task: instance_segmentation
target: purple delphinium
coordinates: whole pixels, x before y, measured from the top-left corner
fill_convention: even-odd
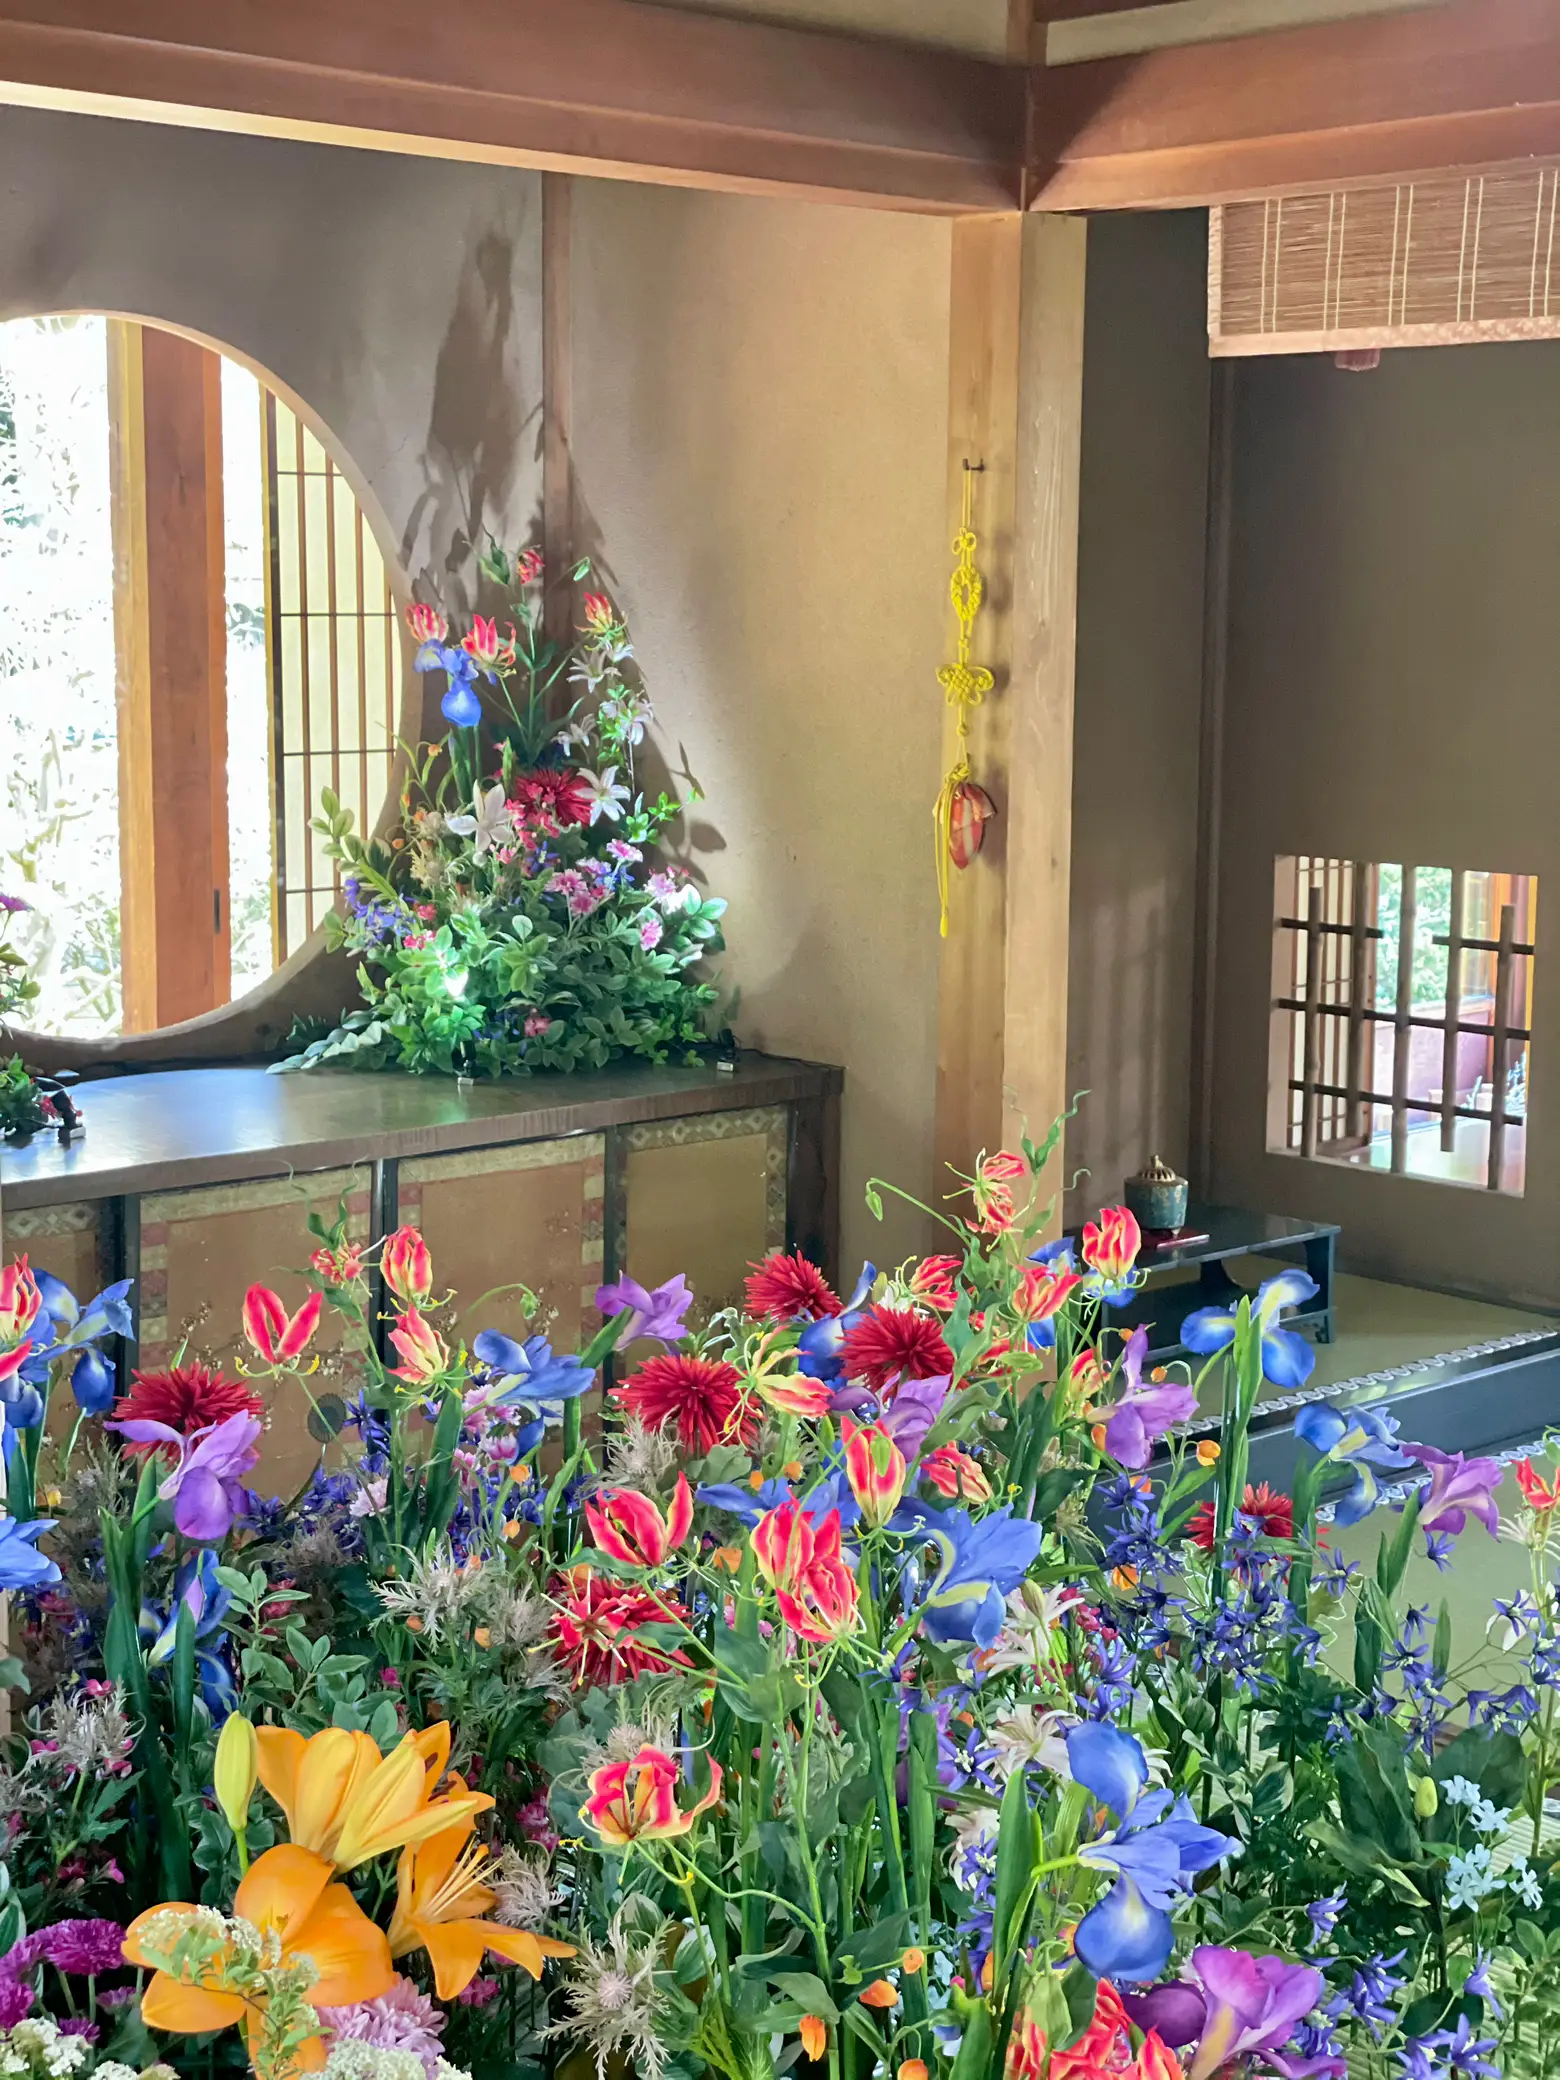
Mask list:
[[[1369,1958],[1353,1975],[1348,1987],[1333,1994],[1324,2010],[1329,2021],[1336,2022],[1348,2013],[1364,2025],[1378,2044],[1397,2019],[1399,1997],[1407,1983],[1406,1976],[1397,1970],[1406,1954],[1402,1949],[1388,1957],[1378,1953]]]
[[[1348,1903],[1346,1890],[1341,1888],[1333,1894],[1310,1903],[1305,1910],[1311,1924],[1313,1940],[1323,1942],[1329,1940]]]

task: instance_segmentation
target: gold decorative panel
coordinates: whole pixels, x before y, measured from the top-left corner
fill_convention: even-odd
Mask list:
[[[622,1129],[624,1218],[618,1257],[621,1269],[651,1288],[682,1271],[696,1295],[692,1319],[700,1323],[720,1309],[740,1303],[749,1265],[786,1242],[789,1112],[782,1107],[698,1116]]]
[[[26,1256],[32,1267],[58,1277],[83,1303],[95,1295],[106,1282],[101,1259],[101,1208],[96,1202],[75,1202],[5,1213],[3,1260]]]
[[[307,1289],[299,1273],[315,1246],[306,1224],[311,1210],[332,1221],[345,1193],[351,1240],[369,1241],[370,1191],[367,1171],[344,1171],[151,1195],[141,1201],[138,1366],[144,1371],[173,1364],[180,1353],[235,1374],[248,1353],[241,1334],[243,1295],[256,1282],[276,1288],[290,1310],[303,1302]],[[269,1423],[254,1486],[281,1491],[304,1482],[318,1461],[321,1447],[309,1431],[310,1395],[294,1382],[257,1382],[269,1405]],[[312,1347],[322,1363],[308,1383],[316,1396],[328,1392],[351,1396],[363,1382],[356,1356],[342,1348],[346,1324],[327,1307]]]
[[[458,1327],[467,1341],[484,1328],[522,1337],[528,1330],[515,1285],[526,1284],[539,1296],[543,1308],[528,1332],[544,1332],[561,1351],[577,1350],[603,1273],[605,1143],[601,1135],[581,1135],[554,1142],[531,1143],[402,1162],[399,1168],[400,1221],[420,1228],[432,1256],[437,1292],[456,1291]]]

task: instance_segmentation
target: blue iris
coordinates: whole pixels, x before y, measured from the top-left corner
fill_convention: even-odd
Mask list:
[[[805,1376],[824,1381],[834,1382],[841,1378],[843,1371],[841,1356],[845,1335],[858,1319],[877,1277],[876,1266],[866,1261],[855,1289],[840,1314],[810,1324],[801,1333],[798,1346],[798,1369]]]
[[[178,1618],[181,1605],[188,1608],[194,1623],[196,1671],[204,1700],[215,1722],[219,1724],[236,1708],[237,1694],[232,1674],[217,1648],[233,1597],[217,1578],[218,1562],[214,1549],[206,1548],[197,1559],[186,1560],[176,1573],[171,1602],[166,1614],[149,1605],[142,1605],[139,1628],[149,1667],[159,1667],[171,1660],[176,1647]]]
[[[523,1344],[496,1331],[483,1331],[474,1339],[473,1356],[500,1378],[504,1385],[498,1401],[532,1407],[544,1415],[561,1413],[561,1403],[586,1393],[595,1378],[594,1371],[576,1356],[555,1354],[548,1340],[540,1335],[529,1337]]]
[[[0,1516],[0,1590],[32,1590],[61,1580],[60,1570],[53,1560],[35,1550],[36,1539],[54,1529],[54,1520],[36,1519],[23,1524],[8,1516]]]
[[[474,727],[481,721],[482,708],[474,687],[479,667],[471,654],[462,647],[431,641],[420,646],[414,661],[414,668],[420,672],[443,670],[448,680],[447,690],[441,702],[441,711],[447,720],[459,727]]]
[[[79,1353],[71,1373],[71,1388],[78,1405],[86,1414],[104,1415],[115,1399],[115,1366],[94,1347],[88,1347]]]
[[[35,1275],[52,1336],[33,1350],[20,1370],[20,1377],[34,1386],[42,1386],[54,1361],[67,1351],[86,1349],[110,1334],[128,1338],[133,1332],[132,1316],[126,1299],[133,1282],[127,1279],[108,1286],[83,1308],[63,1282],[44,1271]],[[20,1428],[32,1427],[31,1423],[12,1411],[9,1418]],[[42,1401],[32,1423],[41,1420]]]
[[[1043,1528],[1027,1518],[1016,1518],[1007,1505],[974,1522],[963,1509],[929,1513],[924,1526],[925,1537],[940,1548],[941,1560],[920,1608],[925,1635],[941,1644],[991,1647],[1005,1622],[1005,1597],[1017,1587],[1037,1557],[1044,1538]]]
[[[1149,1766],[1136,1738],[1107,1723],[1093,1723],[1074,1728],[1067,1736],[1068,1762],[1073,1778],[1121,1819],[1118,1829],[1078,1850],[1080,1863],[1116,1874],[1116,1884],[1080,1921],[1073,1941],[1077,1956],[1096,1977],[1131,1983],[1156,1980],[1168,1965],[1174,1938],[1169,1908],[1194,1877],[1240,1847],[1236,1841],[1198,1823],[1187,1799],[1165,1790],[1146,1791]]]
[[[1257,1293],[1253,1311],[1260,1335],[1264,1376],[1276,1387],[1292,1389],[1304,1384],[1315,1365],[1315,1351],[1304,1337],[1279,1325],[1280,1314],[1314,1297],[1320,1288],[1305,1272],[1292,1268],[1263,1283]],[[1211,1355],[1232,1345],[1236,1330],[1236,1311],[1206,1307],[1189,1314],[1182,1323],[1181,1339],[1186,1348],[1200,1355]]]
[[[1303,1409],[1295,1419],[1294,1434],[1330,1462],[1349,1469],[1353,1477],[1350,1489],[1336,1505],[1335,1518],[1342,1526],[1361,1521],[1373,1509],[1381,1491],[1375,1470],[1402,1471],[1416,1464],[1397,1447],[1398,1421],[1371,1410],[1352,1410],[1345,1414],[1329,1406],[1314,1404]]]

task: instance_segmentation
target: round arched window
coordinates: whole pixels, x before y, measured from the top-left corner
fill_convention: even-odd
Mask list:
[[[0,323],[0,892],[29,906],[13,918],[9,939],[30,960],[40,991],[25,1017],[32,1030],[79,1038],[155,1030],[214,1010],[254,988],[309,939],[336,897],[333,870],[309,824],[328,785],[371,831],[392,788],[406,662],[390,568],[335,456],[283,397],[243,363],[177,331],[125,319],[71,314]]]

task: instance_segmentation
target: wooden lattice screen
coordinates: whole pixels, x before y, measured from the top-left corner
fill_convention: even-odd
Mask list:
[[[1277,861],[1275,882],[1273,1113],[1269,1141],[1294,1153],[1520,1192],[1523,1185],[1537,885],[1534,877],[1288,856]],[[1462,1123],[1475,1123],[1479,1133],[1471,1140]]]
[[[1210,215],[1209,334],[1214,356],[1264,355],[1560,337],[1560,167],[1535,165],[1491,174],[1423,180],[1394,186],[1225,205]]]
[[[393,780],[404,652],[387,566],[356,498],[323,445],[282,400],[262,388],[267,518],[266,607],[272,718],[272,793],[275,839],[274,953],[278,964],[303,944],[337,897],[336,873],[310,823],[326,786],[354,813],[360,832],[372,832]]]

